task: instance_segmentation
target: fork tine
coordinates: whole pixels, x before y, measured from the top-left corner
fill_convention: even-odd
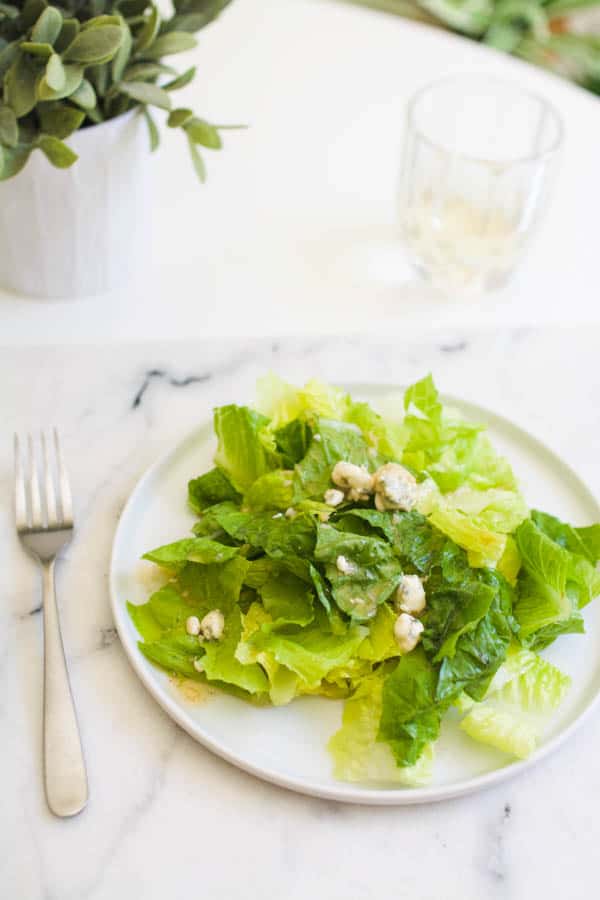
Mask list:
[[[56,498],[53,473],[46,434],[42,431],[41,437],[44,471],[45,495],[48,527],[52,528],[58,525]]]
[[[14,433],[14,463],[15,485],[15,516],[17,531],[27,527],[27,506],[21,448],[18,435]]]
[[[34,529],[38,528],[41,529],[43,524],[42,517],[41,501],[37,467],[32,436],[28,433],[28,467],[31,513],[31,525]]]
[[[72,499],[69,482],[62,454],[58,433],[56,427],[53,430],[56,455],[58,470],[59,492],[60,502],[62,513],[62,524],[66,527],[72,526],[73,522],[73,518]]]

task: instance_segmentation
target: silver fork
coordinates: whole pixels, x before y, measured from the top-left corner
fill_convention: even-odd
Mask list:
[[[88,797],[87,777],[80,736],[61,635],[54,580],[55,562],[62,549],[70,542],[74,528],[71,493],[57,433],[54,429],[51,442],[41,433],[42,488],[38,475],[38,465],[32,435],[28,435],[23,459],[18,434],[14,439],[15,475],[15,505],[16,529],[23,545],[38,562],[42,571],[44,642],[44,781],[48,806],[56,816],[73,816],[85,807]]]

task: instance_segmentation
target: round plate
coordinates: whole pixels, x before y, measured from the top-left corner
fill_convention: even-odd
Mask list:
[[[210,424],[199,428],[152,466],[138,482],[121,516],[113,544],[110,577],[112,607],[119,636],[136,673],[164,710],[195,739],[223,758],[250,773],[284,787],[312,795],[346,802],[399,805],[435,801],[463,794],[495,784],[531,766],[565,740],[590,710],[600,691],[600,605],[592,603],[584,612],[587,635],[562,636],[544,655],[572,677],[572,689],[551,722],[538,751],[525,761],[511,762],[503,754],[471,740],[452,722],[444,722],[436,750],[433,782],[426,787],[409,788],[339,782],[333,778],[326,742],[341,724],[342,701],[303,697],[282,708],[256,708],[234,697],[218,693],[201,702],[186,697],[167,675],[147,661],[137,647],[138,636],[127,612],[126,601],[141,603],[149,592],[140,579],[140,557],[146,550],[186,536],[195,520],[186,507],[186,481],[210,468],[215,446]],[[491,439],[512,464],[529,504],[580,525],[600,520],[600,509],[592,494],[567,465],[532,436],[499,416],[453,398],[445,398],[467,418],[487,425]],[[353,389],[353,394],[381,408],[397,389],[370,386]]]

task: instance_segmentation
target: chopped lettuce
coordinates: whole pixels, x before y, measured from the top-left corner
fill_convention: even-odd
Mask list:
[[[296,419],[302,420],[320,416],[336,420],[344,420],[350,401],[348,395],[338,388],[326,384],[314,378],[301,388],[295,388],[271,373],[257,382],[257,408],[269,418],[274,428],[279,428]]]
[[[318,536],[314,553],[317,562],[324,564],[325,575],[331,586],[333,596],[338,607],[353,619],[360,621],[368,620],[375,614],[379,604],[385,602],[395,589],[402,574],[401,564],[387,543],[377,538],[353,535],[339,531],[331,525],[321,523],[318,527]]]
[[[274,441],[267,428],[270,420],[248,407],[229,405],[214,410],[214,426],[218,441],[218,447],[215,456],[215,461],[225,472],[236,490],[243,492],[249,488],[257,478],[278,466],[279,461]]]
[[[279,469],[260,476],[250,487],[245,497],[245,503],[250,509],[259,511],[270,510],[285,510],[291,506],[293,491],[292,472],[284,469]]]
[[[307,625],[314,619],[313,592],[308,588],[306,583],[288,571],[266,581],[259,589],[265,610],[270,616],[274,625]]]
[[[600,591],[600,524],[576,528],[544,512],[529,511],[508,462],[496,452],[482,426],[466,421],[443,403],[430,375],[413,385],[383,413],[339,389],[314,380],[299,389],[272,375],[260,381],[258,407],[228,405],[215,410],[216,466],[188,483],[188,504],[198,517],[190,535],[147,552],[145,558],[162,569],[169,580],[142,605],[127,604],[146,659],[173,675],[206,682],[253,704],[283,705],[305,694],[345,700],[342,725],[329,744],[338,779],[407,787],[426,783],[431,776],[434,746],[443,716],[451,705],[466,734],[518,758],[533,752],[570,680],[535,652],[563,634],[584,631],[582,610]],[[336,462],[350,462],[374,472],[385,462],[399,462],[416,477],[418,500],[413,510],[378,510],[371,494],[356,502],[347,494],[335,508],[324,501]],[[424,629],[416,648],[402,654],[395,633],[397,588],[404,575],[419,575],[425,587],[426,607],[419,615]],[[218,641],[188,634],[185,623],[191,614],[201,619],[213,609],[224,614],[224,633]]]
[[[588,540],[588,547],[581,540],[576,530],[547,515],[536,513],[520,525],[516,533],[516,541],[522,561],[522,567],[518,581],[518,597],[515,607],[515,615],[520,624],[522,643],[533,649],[542,649],[561,634],[584,632],[584,624],[580,610],[600,592],[600,573],[596,570],[593,543]]]
[[[389,744],[377,741],[378,730],[382,709],[383,678],[378,674],[364,678],[352,697],[344,703],[342,726],[329,741],[328,747],[333,758],[335,777],[343,781],[417,786],[426,784],[431,780],[433,759],[433,743],[426,744],[415,765],[398,767]]]
[[[238,555],[238,548],[224,545],[206,537],[198,537],[194,538],[186,538],[177,542],[162,546],[143,555],[143,559],[153,562],[164,568],[176,571],[190,562],[206,564],[224,562]]]
[[[492,682],[484,700],[471,706],[460,727],[473,738],[519,758],[525,758],[535,750],[550,713],[559,705],[570,686],[570,679],[550,663],[529,650],[521,650],[512,654]]]
[[[224,634],[222,640],[203,641],[204,655],[202,659],[204,673],[209,680],[218,680],[236,686],[252,694],[268,691],[268,681],[264,671],[259,664],[250,662],[246,664],[241,663],[236,656],[236,651],[242,635],[242,615],[238,607],[234,607],[226,614]]]
[[[291,632],[258,630],[249,638],[249,643],[257,649],[270,653],[276,661],[297,674],[308,687],[316,688],[332,669],[342,666],[350,661],[355,654],[367,633],[364,627],[357,625],[349,625],[345,632],[340,635],[325,631],[317,625],[311,625],[303,629]]]
[[[368,452],[368,446],[360,430],[354,425],[323,419],[315,423],[313,436],[307,452],[301,461],[295,467],[293,503],[308,499],[323,500],[324,493],[332,486],[331,471],[338,461],[348,461],[367,468],[372,468],[374,462]]]
[[[205,508],[224,501],[232,501],[237,502],[241,500],[241,496],[235,489],[224,472],[220,468],[216,467],[206,473],[188,482],[188,501],[190,506],[195,512],[200,514]]]
[[[378,733],[378,739],[386,742],[390,747],[398,765],[402,767],[410,767],[416,764],[425,748],[438,737],[442,715],[446,708],[446,704],[437,700],[437,672],[420,647],[412,652],[401,658],[395,669],[384,681],[382,695],[382,709]]]

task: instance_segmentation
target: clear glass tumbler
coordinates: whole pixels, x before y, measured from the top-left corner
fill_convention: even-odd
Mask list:
[[[512,84],[489,76],[454,75],[426,86],[415,95],[409,104],[400,182],[399,203],[401,233],[412,263],[422,275],[445,291],[480,291],[501,286],[509,278],[545,206],[563,133],[562,122],[555,110],[543,99]]]

